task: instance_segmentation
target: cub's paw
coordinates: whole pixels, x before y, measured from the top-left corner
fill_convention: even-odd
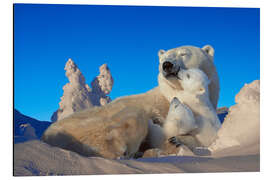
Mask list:
[[[172,137],[168,139],[169,143],[170,143],[176,146],[177,147],[181,146],[182,144],[178,141],[176,137]]]
[[[177,139],[174,135],[174,137],[172,137],[168,139],[169,143],[174,144],[178,143]]]
[[[192,150],[195,155],[200,156],[210,156],[211,154],[211,152],[208,148],[204,147],[196,147]]]

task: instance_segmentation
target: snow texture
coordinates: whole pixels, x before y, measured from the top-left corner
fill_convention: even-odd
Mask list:
[[[242,149],[247,148],[252,146],[255,152],[253,153],[259,153],[260,139],[260,80],[256,80],[251,83],[244,86],[236,96],[235,99],[236,105],[230,107],[229,112],[224,121],[221,128],[218,133],[218,136],[215,142],[210,146],[210,150],[216,152],[229,148],[233,147],[237,147]]]
[[[112,89],[113,83],[113,79],[106,63],[99,67],[100,73],[97,77],[95,77],[92,83],[92,90],[89,86],[85,81],[85,78],[77,66],[72,59],[69,59],[66,64],[64,69],[67,70],[65,74],[69,81],[63,88],[64,93],[59,104],[59,109],[52,114],[51,121],[54,122],[60,120],[70,115],[75,112],[76,112],[96,106],[105,105],[111,101],[110,97],[107,96]]]

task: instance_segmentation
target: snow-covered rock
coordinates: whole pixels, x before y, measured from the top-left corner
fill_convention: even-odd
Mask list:
[[[113,83],[113,79],[107,64],[103,64],[99,69],[101,74],[95,78],[91,84],[92,86],[92,90],[89,86],[85,81],[85,78],[77,66],[72,59],[69,59],[66,64],[64,69],[67,70],[65,74],[69,81],[63,88],[64,93],[59,104],[59,109],[52,114],[51,121],[54,122],[60,120],[72,114],[72,113],[80,111],[84,109],[91,108],[94,106],[104,105],[111,101],[110,97],[106,96],[108,95],[112,89]]]
[[[254,152],[259,152],[260,138],[260,80],[256,80],[251,83],[244,86],[236,96],[235,99],[236,105],[230,107],[229,112],[224,121],[221,128],[218,133],[218,136],[215,142],[209,147],[211,151],[215,152],[223,150],[227,148],[235,147],[248,148],[252,147]]]
[[[51,119],[53,122],[57,120],[62,119],[75,112],[78,111],[88,108],[93,107],[89,94],[90,94],[90,90],[89,86],[85,83],[85,79],[83,75],[76,65],[72,60],[73,59],[69,59],[66,64],[64,69],[67,70],[65,74],[69,81],[63,88],[64,93],[59,104],[59,108],[53,115]]]
[[[107,64],[103,64],[103,65],[99,67],[100,74],[96,77],[94,79],[91,83],[92,91],[91,93],[92,97],[92,101],[94,105],[100,105],[102,106],[110,102],[111,101],[110,97],[106,96],[111,92],[113,85],[113,79]]]

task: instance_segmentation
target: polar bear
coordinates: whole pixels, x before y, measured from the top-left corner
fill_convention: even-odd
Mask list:
[[[43,135],[42,140],[49,144],[72,150],[89,157],[91,153],[87,154],[87,152],[92,152],[92,148],[98,152],[105,152],[100,154],[104,157],[113,158],[115,157],[114,148],[110,148],[107,140],[109,139],[104,131],[114,121],[118,122],[118,119],[112,119],[116,116],[125,119],[130,119],[129,112],[136,108],[145,113],[146,119],[162,123],[167,115],[172,98],[176,96],[177,93],[183,90],[179,81],[178,82],[177,74],[180,69],[191,68],[200,68],[213,80],[211,84],[214,83],[216,88],[211,88],[210,94],[214,94],[214,105],[218,98],[219,91],[218,78],[213,60],[213,55],[214,49],[210,46],[206,46],[201,48],[190,46],[184,46],[170,50],[166,52],[163,50],[159,51],[159,72],[158,79],[159,85],[146,93],[122,97],[118,98],[104,106],[89,109],[75,113],[66,118],[54,123],[47,129]],[[83,145],[79,147],[91,147],[91,151],[87,151],[83,153],[86,150],[71,144],[75,141]],[[138,138],[138,142],[145,137],[143,133],[135,137]],[[133,154],[133,152],[137,150],[137,145],[135,149],[128,150],[128,154]],[[133,113],[133,118],[136,119],[139,117],[137,113]],[[98,121],[107,122],[102,126]],[[150,136],[149,132],[156,132],[148,129],[148,136]],[[122,156],[127,151],[121,150]],[[62,138],[57,138],[60,133]],[[63,138],[66,135],[71,138]],[[144,126],[148,127],[147,122]],[[122,135],[126,133],[117,133]],[[186,51],[186,55],[182,53]],[[72,138],[72,142],[68,140]],[[144,129],[146,127],[139,127]]]
[[[167,151],[165,144],[165,140],[168,140],[172,144],[176,145],[176,147],[180,147],[178,155],[184,155],[186,150],[185,146],[190,150],[196,155],[203,156],[212,154],[208,148],[203,146],[199,140],[195,136],[198,131],[198,126],[195,118],[190,108],[184,104],[180,102],[180,101],[176,96],[171,102],[168,114],[163,124],[163,128],[153,123],[149,123],[149,127],[148,129],[155,132],[149,133],[154,135],[150,136],[148,140],[151,140],[151,144],[156,148],[162,149]]]
[[[193,69],[181,70],[178,73],[178,78],[184,90],[172,101],[170,109],[168,115],[164,124],[164,128],[165,134],[171,137],[176,135],[179,141],[181,141],[181,136],[186,134],[194,136],[195,140],[199,142],[198,146],[208,147],[214,140],[217,136],[217,132],[221,126],[221,124],[219,120],[215,109],[210,101],[208,87],[210,81],[204,72],[198,69]],[[184,142],[193,145],[197,143],[191,142]],[[183,104],[179,101],[177,101],[177,97],[182,100]]]
[[[107,135],[105,136],[105,140],[108,145],[109,149],[113,152],[116,158],[122,157],[125,158],[132,158],[139,149],[140,146],[142,142],[146,137],[148,130],[147,122],[148,124],[148,122],[145,111],[142,110],[135,107],[127,107],[129,108],[125,108],[121,113],[115,114],[117,115],[113,117],[111,122],[115,122],[110,126],[107,129]],[[120,114],[123,113],[128,114],[123,118]],[[116,122],[115,119],[119,119]]]
[[[186,150],[184,146],[185,146],[190,150],[196,155],[202,156],[205,155],[210,155],[211,153],[210,151],[199,142],[195,135],[196,134],[198,130],[198,126],[195,118],[190,108],[184,104],[179,101],[176,97],[172,100],[168,114],[164,123],[163,130],[164,131],[160,133],[160,135],[164,135],[167,140],[172,144],[176,145],[176,147],[180,147],[178,154],[179,155],[184,155]],[[152,140],[153,142],[160,141],[160,137]]]
[[[175,82],[175,75],[180,69],[184,69],[197,68],[203,71],[208,77],[211,81],[208,88],[209,92],[210,100],[216,110],[219,97],[219,93],[220,89],[218,73],[214,64],[214,49],[209,44],[200,49],[199,47],[189,46],[184,46],[168,50],[169,51],[160,50],[158,54],[159,55],[160,65],[159,69],[160,71],[158,78],[161,89],[162,94],[166,94],[166,97],[170,103],[174,97],[178,97],[176,95],[179,91],[179,84]]]
[[[107,107],[112,113],[109,120],[108,115],[104,115],[104,113],[100,107],[95,107],[93,111],[86,110],[75,113],[68,117],[63,119],[66,121],[62,123],[53,123],[46,131],[42,137],[42,140],[49,143],[50,145],[59,147],[76,152],[84,156],[101,156],[112,159],[123,157],[124,158],[131,158],[138,150],[141,143],[146,137],[148,130],[148,118],[146,113],[142,108],[132,107],[120,107],[117,106],[113,107]],[[121,109],[119,113],[115,114],[112,112]],[[87,118],[92,116],[96,118]],[[121,115],[125,113],[125,117]]]
[[[168,114],[164,123],[163,128],[165,134],[167,139],[179,135],[185,135],[190,133],[194,131],[198,128],[198,124],[197,126],[196,121],[190,108],[185,105],[186,104],[181,103],[177,97],[174,97],[172,101],[171,102]]]
[[[148,138],[147,136],[148,140],[152,143],[148,145],[151,146],[148,148],[162,148],[164,141],[165,143],[166,137],[166,136],[163,129],[160,125],[153,123],[152,120],[149,120],[148,123]]]

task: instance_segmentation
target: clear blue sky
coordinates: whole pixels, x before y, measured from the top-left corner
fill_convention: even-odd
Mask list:
[[[15,4],[14,9],[15,13],[14,20],[14,107],[26,115],[42,120],[49,120],[52,113],[58,108],[58,104],[63,93],[62,88],[68,81],[65,75],[64,67],[68,58],[72,58],[81,70],[89,84],[99,72],[98,67],[104,63],[108,64],[115,82],[110,97],[114,99],[120,96],[142,93],[157,86],[158,64],[158,58],[157,54],[159,49],[169,49],[184,45],[192,45],[200,47],[209,44],[215,48],[215,62],[220,79],[221,87],[219,106],[230,106],[234,104],[234,98],[244,84],[260,78],[260,34],[259,23],[260,15],[259,9],[233,8],[198,8],[176,7],[143,7],[109,6],[71,5],[45,5]]]

